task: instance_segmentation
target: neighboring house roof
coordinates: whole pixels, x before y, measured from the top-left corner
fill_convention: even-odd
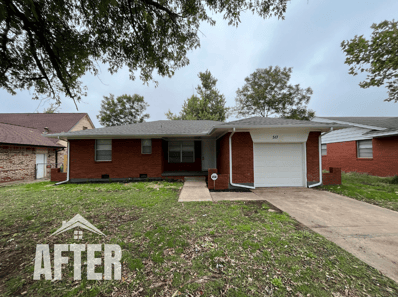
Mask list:
[[[45,127],[49,127],[49,133],[56,133],[67,132],[71,130],[87,113],[54,113],[50,114],[44,113],[0,113],[0,123],[5,123],[17,125],[27,127],[35,128],[43,132]]]
[[[318,122],[336,123],[340,123],[344,124],[351,125],[351,128],[340,131],[336,131],[326,135],[322,137],[322,143],[340,142],[356,140],[367,139],[371,139],[375,137],[383,137],[394,136],[398,135],[398,117],[317,117],[312,120]]]
[[[316,117],[316,119],[324,119],[341,122],[348,123],[355,125],[361,126],[365,126],[384,129],[398,129],[398,117]]]
[[[44,113],[0,113],[0,123],[9,124],[30,128],[33,128],[37,130],[41,133],[45,132],[44,128],[48,128],[50,133],[58,133],[67,132],[71,130],[87,113],[54,113],[50,114]],[[54,147],[59,139],[49,139],[52,143]],[[92,125],[91,119],[88,117],[91,123]]]
[[[50,147],[64,147],[61,145],[57,144],[51,139],[44,137],[39,130],[32,128],[23,127],[15,125],[0,123],[0,143],[14,144],[27,145],[41,146]]]
[[[164,120],[126,125],[101,128],[64,133],[59,133],[47,135],[47,137],[83,138],[93,138],[98,136],[105,137],[146,136],[209,136],[216,130],[226,130],[232,128],[241,128],[246,129],[250,128],[273,127],[304,127],[328,129],[331,127],[342,128],[347,127],[342,125],[333,124],[317,123],[309,121],[289,120],[277,118],[268,118],[255,117],[226,123],[216,121],[202,120]]]

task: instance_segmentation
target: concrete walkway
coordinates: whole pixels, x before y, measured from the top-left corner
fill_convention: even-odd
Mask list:
[[[182,188],[178,202],[189,202],[198,201],[196,202],[205,201],[210,201],[214,202],[227,200],[230,201],[243,201],[260,200],[264,200],[264,198],[260,197],[255,194],[251,192],[209,192],[204,178],[200,177],[186,177],[183,188]]]
[[[209,191],[207,187],[206,182],[204,179],[193,178],[191,179],[186,178],[182,189],[180,195],[178,202],[202,201],[212,201],[212,199]]]
[[[374,267],[398,283],[398,212],[393,211],[333,193],[305,188],[260,188],[252,191],[257,195],[266,200],[278,208],[286,212],[294,218],[318,233],[324,236],[368,264]]]

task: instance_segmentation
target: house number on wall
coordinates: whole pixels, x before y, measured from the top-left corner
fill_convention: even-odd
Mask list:
[[[278,135],[273,135],[272,139],[278,139]]]

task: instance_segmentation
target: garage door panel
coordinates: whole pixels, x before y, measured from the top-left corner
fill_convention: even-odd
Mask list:
[[[303,186],[304,182],[303,165],[303,146],[301,143],[287,144],[274,144],[256,143],[254,146],[254,179],[256,187],[267,187],[290,186]]]

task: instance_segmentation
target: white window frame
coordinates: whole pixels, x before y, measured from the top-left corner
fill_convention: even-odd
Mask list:
[[[322,156],[327,156],[327,144],[321,144],[321,150]],[[325,154],[324,152],[325,150]]]
[[[357,145],[357,158],[366,159],[373,159],[373,143],[372,139],[368,139],[366,140],[358,140],[356,141]],[[361,142],[365,142],[365,141],[369,142],[370,141],[372,152],[372,156],[370,157],[361,157],[360,154],[360,144]]]
[[[172,141],[168,141],[168,152],[167,150],[168,158],[168,163],[174,164],[183,163],[194,163],[195,161],[195,141]],[[193,155],[192,162],[182,162],[182,155],[183,149],[182,151],[183,143],[184,142],[192,142],[193,144]],[[170,143],[172,142],[176,143],[174,142],[180,143],[180,162],[170,162],[170,154],[169,156],[170,150],[169,151],[170,146]]]
[[[152,139],[141,139],[141,154],[152,154]],[[148,153],[144,153],[144,149],[143,151],[144,145],[143,146],[144,142],[145,141],[150,141],[150,152]],[[144,146],[147,147],[149,146]]]
[[[98,139],[99,140],[110,140],[111,148],[111,159],[109,160],[97,160],[97,139],[95,141],[95,149],[94,147],[95,153],[95,162],[107,162],[112,161],[112,139]]]

